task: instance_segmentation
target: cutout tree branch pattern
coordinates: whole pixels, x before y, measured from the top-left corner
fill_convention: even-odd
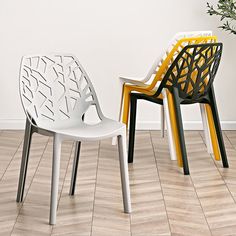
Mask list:
[[[88,77],[78,61],[73,55],[37,55],[36,56],[24,57],[22,61],[20,80],[20,88],[23,105],[28,114],[38,123],[51,121],[59,121],[73,118],[82,120],[83,115],[91,105],[98,105],[96,95],[92,85]]]

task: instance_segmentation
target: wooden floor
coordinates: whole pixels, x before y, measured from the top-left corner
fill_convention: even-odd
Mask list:
[[[181,169],[177,167],[176,161],[170,161],[168,147],[166,138],[160,138],[159,131],[141,131],[137,133],[134,164],[129,165],[132,207],[132,214],[128,215],[123,213],[119,167],[117,146],[111,146],[111,140],[83,144],[79,168],[76,195],[72,197],[68,196],[72,166],[74,143],[65,141],[62,148],[62,158],[60,175],[59,198],[57,217],[57,224],[53,227],[48,225],[52,150],[52,139],[44,136],[34,135],[31,151],[26,184],[24,203],[19,205],[15,202],[22,149],[23,131],[0,131],[0,235],[25,235],[42,236],[46,235],[121,236],[185,235],[189,236],[226,235],[236,235],[236,131],[228,131],[223,133],[230,166],[230,169],[223,169],[220,162],[215,162],[212,156],[207,153],[202,132],[190,131],[185,133],[191,176],[184,176]]]

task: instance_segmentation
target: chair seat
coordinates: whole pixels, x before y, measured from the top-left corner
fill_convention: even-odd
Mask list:
[[[144,87],[148,85],[146,84],[140,79],[128,77],[119,77],[120,81],[123,83],[125,83],[139,86]]]
[[[96,124],[88,124],[84,122],[77,124],[75,122],[69,123],[69,122],[61,127],[56,127],[50,130],[52,131],[59,134],[72,138],[80,141],[87,140],[93,141],[94,140],[99,140],[111,137],[116,136],[122,132],[125,128],[126,127],[123,123],[106,118]]]

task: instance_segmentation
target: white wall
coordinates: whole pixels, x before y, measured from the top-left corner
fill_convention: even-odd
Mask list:
[[[223,59],[215,83],[215,87],[220,115],[224,128],[236,128],[235,90],[236,44],[236,37],[216,29],[219,23],[217,18],[206,15],[206,0],[167,0],[163,1],[157,0],[85,0],[1,0],[0,9],[0,116],[0,128],[22,128],[25,120],[18,93],[18,76],[20,59],[22,55],[41,52],[72,52],[77,55],[93,82],[102,107],[105,114],[113,119],[118,117],[120,95],[118,75],[144,76],[151,64],[173,35],[178,31],[212,30],[224,44]],[[143,102],[139,107],[138,118],[139,127],[148,128],[156,127],[159,120],[159,106]],[[190,106],[183,108],[183,114],[188,128],[199,128],[200,118],[198,107]],[[216,4],[217,0],[212,0]]]

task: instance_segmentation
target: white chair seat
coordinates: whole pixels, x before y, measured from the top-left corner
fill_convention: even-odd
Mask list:
[[[123,83],[125,83],[134,85],[144,87],[148,85],[140,79],[135,78],[131,77],[119,77],[119,78],[123,85]]]
[[[68,123],[63,126],[59,127],[61,128],[56,128],[50,129],[54,132],[70,138],[71,139],[75,139],[79,141],[84,141],[84,140],[88,141],[99,140],[111,137],[117,136],[117,134],[122,132],[122,129],[126,129],[126,127],[123,123],[119,122],[106,118],[96,124],[88,124],[84,122],[82,123],[71,125],[71,124],[67,122]]]

